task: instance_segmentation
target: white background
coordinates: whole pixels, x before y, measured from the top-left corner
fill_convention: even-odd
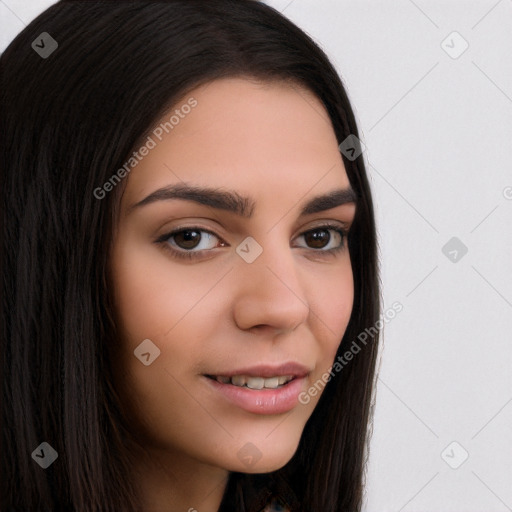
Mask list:
[[[365,512],[512,512],[512,75],[512,0],[451,1],[407,0],[381,2],[354,0],[267,0],[312,36],[331,58],[341,76],[355,110],[376,205],[385,311],[397,300],[405,309],[385,326],[367,484]],[[53,2],[0,0],[2,51],[22,28]],[[441,250],[455,236],[467,247],[468,253],[452,262]],[[458,54],[463,44],[454,30],[470,45],[458,58],[449,57],[444,48]],[[469,456],[457,469],[451,468],[461,462],[466,451]]]

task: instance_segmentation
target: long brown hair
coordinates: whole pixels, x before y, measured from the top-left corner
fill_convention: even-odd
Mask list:
[[[129,437],[112,384],[107,345],[117,337],[108,283],[108,256],[122,185],[99,201],[93,194],[124,163],[140,139],[168,107],[191,88],[223,76],[250,76],[265,80],[286,80],[309,88],[325,105],[339,143],[358,132],[354,115],[341,80],[323,51],[303,32],[273,8],[254,0],[78,1],[64,0],[47,9],[17,36],[0,58],[3,153],[2,180],[2,293],[1,334],[2,409],[1,504],[4,511],[34,511],[135,512],[140,506],[130,474],[128,453]],[[255,511],[271,494],[281,494],[293,510],[316,512],[357,512],[361,509],[378,340],[376,335],[328,382],[318,404],[306,425],[296,454],[282,469],[266,475],[232,473],[219,511]],[[377,323],[381,309],[374,210],[363,158],[343,157],[348,178],[358,197],[356,214],[348,240],[354,280],[354,307],[338,352],[341,356],[361,332]],[[59,461],[43,471],[31,458],[31,452],[44,440],[58,452]],[[56,50],[44,58],[30,45],[45,31],[59,44]]]

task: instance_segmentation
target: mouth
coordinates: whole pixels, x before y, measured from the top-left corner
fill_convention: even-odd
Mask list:
[[[225,370],[218,373],[208,373],[203,376],[217,381],[222,384],[230,384],[237,387],[246,388],[253,390],[272,389],[278,389],[285,386],[291,381],[305,377],[310,373],[310,369],[304,365],[293,362],[287,362],[277,366],[269,364],[262,364],[250,367],[240,368],[236,370]]]
[[[290,376],[276,376],[267,378],[255,377],[250,376],[245,384],[233,384],[232,380],[243,382],[245,376],[241,375],[231,377],[223,376],[203,375],[204,381],[208,384],[210,389],[213,393],[212,397],[219,396],[228,403],[253,414],[266,415],[282,414],[291,410],[298,405],[298,397],[301,391],[304,391],[306,384],[306,377],[293,377],[289,381]],[[276,386],[276,378],[278,387],[265,387],[265,383],[271,386]],[[279,385],[279,378],[286,381]],[[229,379],[228,384],[221,380]]]
[[[280,389],[293,380],[297,378],[295,375],[278,375],[270,377],[239,375],[228,376],[224,375],[217,376],[213,375],[205,375],[206,377],[223,384],[230,384],[234,386],[255,390],[270,389]]]
[[[312,371],[305,366],[292,362],[279,365],[260,365],[232,370],[223,370],[202,375],[213,397],[219,396],[221,400],[251,413],[262,415],[269,415],[280,414],[291,411],[298,405],[298,396],[306,387],[308,377]]]

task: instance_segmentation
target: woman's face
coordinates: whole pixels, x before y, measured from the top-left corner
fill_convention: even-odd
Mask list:
[[[302,209],[314,199],[350,187],[329,117],[317,98],[303,89],[280,83],[259,83],[242,79],[219,79],[194,90],[161,119],[147,141],[148,151],[142,150],[127,178],[111,260],[117,321],[121,335],[119,352],[114,360],[117,387],[142,443],[154,449],[231,471],[250,473],[270,472],[284,466],[295,453],[303,430],[320,397],[321,391],[304,404],[298,401],[298,395],[314,385],[323,390],[322,375],[330,369],[350,316],[353,303],[353,277],[347,243],[337,230],[349,229],[355,212],[355,202],[316,200],[304,213]],[[187,199],[176,197],[175,186],[199,187],[202,193],[190,193]],[[222,383],[207,376],[233,377],[236,383]],[[236,194],[236,198],[224,201],[219,193]],[[296,378],[276,389],[285,376]]]

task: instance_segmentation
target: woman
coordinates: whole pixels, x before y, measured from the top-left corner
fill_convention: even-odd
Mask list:
[[[43,13],[18,35],[1,57],[3,125],[5,156],[2,178],[3,209],[2,412],[2,510],[159,511],[360,511],[378,336],[363,345],[348,361],[342,359],[360,333],[377,322],[380,310],[376,239],[372,201],[363,160],[352,147],[359,132],[342,83],[325,55],[306,35],[272,8],[253,0],[170,0],[163,2],[59,2]]]

